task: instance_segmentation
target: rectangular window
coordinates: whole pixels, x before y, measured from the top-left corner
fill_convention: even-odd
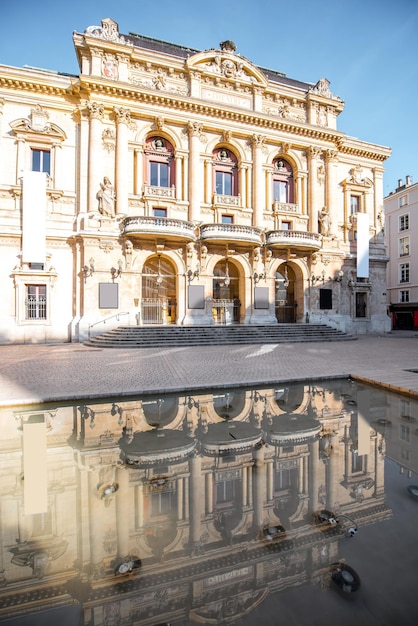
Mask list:
[[[155,516],[166,515],[170,513],[172,509],[173,505],[173,499],[175,502],[175,497],[170,491],[155,494],[151,494],[151,516]]]
[[[409,294],[409,290],[402,290],[401,289],[400,294],[399,302],[403,303],[407,303],[410,302]]]
[[[328,309],[328,310],[332,309],[332,290],[330,289],[322,289],[324,288],[320,289],[320,309]]]
[[[350,212],[352,215],[359,212],[360,206],[360,200],[359,196],[350,196]]]
[[[410,245],[409,247],[410,241],[409,236],[405,237],[402,237],[399,241],[399,256],[405,256],[409,255],[410,251]]]
[[[409,273],[409,263],[403,263],[405,264],[400,264],[400,283],[402,283],[409,282],[410,278]]]
[[[401,417],[407,417],[409,418],[411,413],[410,406],[410,400],[400,399],[400,413]]]
[[[289,200],[289,185],[287,181],[275,180],[273,182],[273,200],[278,202],[287,203]]]
[[[224,480],[224,481],[216,483],[216,503],[218,504],[228,502],[232,502],[235,497],[235,480]]]
[[[400,438],[402,441],[409,442],[410,440],[410,427],[407,425],[401,424],[400,427]]]
[[[150,161],[150,185],[153,186],[165,187],[169,187],[169,166],[167,163]]]
[[[291,230],[291,222],[287,221],[283,221],[281,224],[281,230]]]
[[[223,224],[233,224],[233,216],[229,215],[222,215],[221,220]]]
[[[32,171],[42,172],[46,173],[50,176],[50,151],[37,149],[32,149]]]
[[[359,318],[364,318],[366,317],[367,305],[367,293],[363,292],[357,292],[356,295],[356,317]]]
[[[46,306],[47,302],[46,297],[46,285],[26,285],[26,299],[25,303],[26,313],[26,319],[30,320],[37,319],[41,319],[45,320],[47,311]]]
[[[216,171],[216,194],[223,195],[233,195],[233,180],[232,173],[220,171]]]
[[[153,211],[153,216],[155,217],[166,218],[167,216],[167,210],[164,208],[154,208]]]
[[[399,217],[399,231],[409,230],[409,214],[406,214]]]
[[[400,207],[404,206],[408,204],[408,199],[407,195],[406,195],[399,197],[399,207]]]

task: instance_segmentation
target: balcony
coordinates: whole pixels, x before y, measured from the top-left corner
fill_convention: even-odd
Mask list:
[[[254,244],[259,246],[262,242],[262,231],[261,229],[249,226],[218,223],[213,224],[205,224],[200,227],[200,235],[201,241],[219,242],[248,243]]]
[[[277,201],[274,201],[272,207],[274,215],[275,214],[290,214],[294,215],[300,213],[298,204],[289,203],[285,203]]]
[[[322,236],[316,233],[288,230],[278,230],[276,231],[270,231],[266,233],[266,246],[273,249],[291,249],[292,253],[299,255],[317,251],[322,247]]]
[[[176,196],[175,190],[175,186],[169,187],[164,187],[148,185],[144,185],[144,197],[149,197],[153,198],[164,199],[175,200]]]
[[[195,232],[195,227],[193,223],[188,221],[158,217],[152,217],[137,216],[125,218],[122,223],[122,234],[132,237],[138,236],[142,239],[155,239],[156,237],[164,239],[168,241],[178,241],[176,242],[193,241],[196,239]]]
[[[223,207],[233,207],[237,208],[241,206],[241,202],[240,195],[236,196],[227,195],[221,194],[214,194],[213,199],[213,205]]]

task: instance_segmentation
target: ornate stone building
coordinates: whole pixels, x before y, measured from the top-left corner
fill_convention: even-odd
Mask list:
[[[387,258],[383,238],[383,164],[391,150],[350,137],[337,129],[337,118],[345,106],[324,77],[314,85],[294,80],[277,71],[259,68],[238,53],[233,42],[224,40],[217,49],[199,51],[133,34],[121,35],[114,20],[104,19],[101,25],[72,35],[81,73],[77,76],[30,68],[0,67],[0,226],[1,282],[0,325],[2,342],[82,340],[89,334],[119,323],[198,325],[221,323],[260,324],[323,322],[348,332],[362,333],[391,330],[384,297]]]

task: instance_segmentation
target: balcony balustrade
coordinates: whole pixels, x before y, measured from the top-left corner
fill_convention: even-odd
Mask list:
[[[176,196],[175,190],[175,186],[169,187],[164,187],[148,185],[144,185],[144,197],[151,197],[155,198],[175,200]]]
[[[154,239],[157,236],[169,240],[193,241],[196,239],[195,232],[195,226],[192,222],[174,219],[159,217],[132,216],[124,219],[122,225],[123,225],[122,232],[125,235],[130,235],[131,237],[138,236],[142,238],[150,238]]]
[[[274,215],[275,214],[285,213],[288,214],[298,214],[300,213],[299,206],[298,204],[289,203],[285,203],[277,201],[274,201],[272,206]]]
[[[287,249],[291,248],[293,252],[297,253],[299,252],[303,254],[319,250],[322,246],[322,236],[316,233],[288,230],[275,230],[266,233],[266,244],[269,248],[280,249]]]
[[[227,195],[221,194],[214,194],[213,201],[214,206],[241,207],[241,200],[240,195],[236,196]]]
[[[200,228],[200,237],[202,241],[222,242],[229,241],[239,243],[250,243],[258,245],[261,245],[262,241],[262,230],[251,226],[217,223],[216,223],[214,224],[203,224]]]

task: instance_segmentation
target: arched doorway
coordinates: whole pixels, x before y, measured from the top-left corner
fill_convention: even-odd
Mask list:
[[[295,287],[296,279],[295,274],[292,268],[286,264],[279,267],[275,275],[275,313],[278,323],[296,323],[296,314]]]
[[[175,268],[171,261],[156,254],[145,262],[142,275],[141,324],[175,324],[177,315],[176,288],[176,275]]]
[[[213,316],[216,324],[224,324],[239,323],[240,319],[240,310],[241,306],[239,298],[239,276],[238,269],[226,259],[217,263],[214,269],[213,276]]]

